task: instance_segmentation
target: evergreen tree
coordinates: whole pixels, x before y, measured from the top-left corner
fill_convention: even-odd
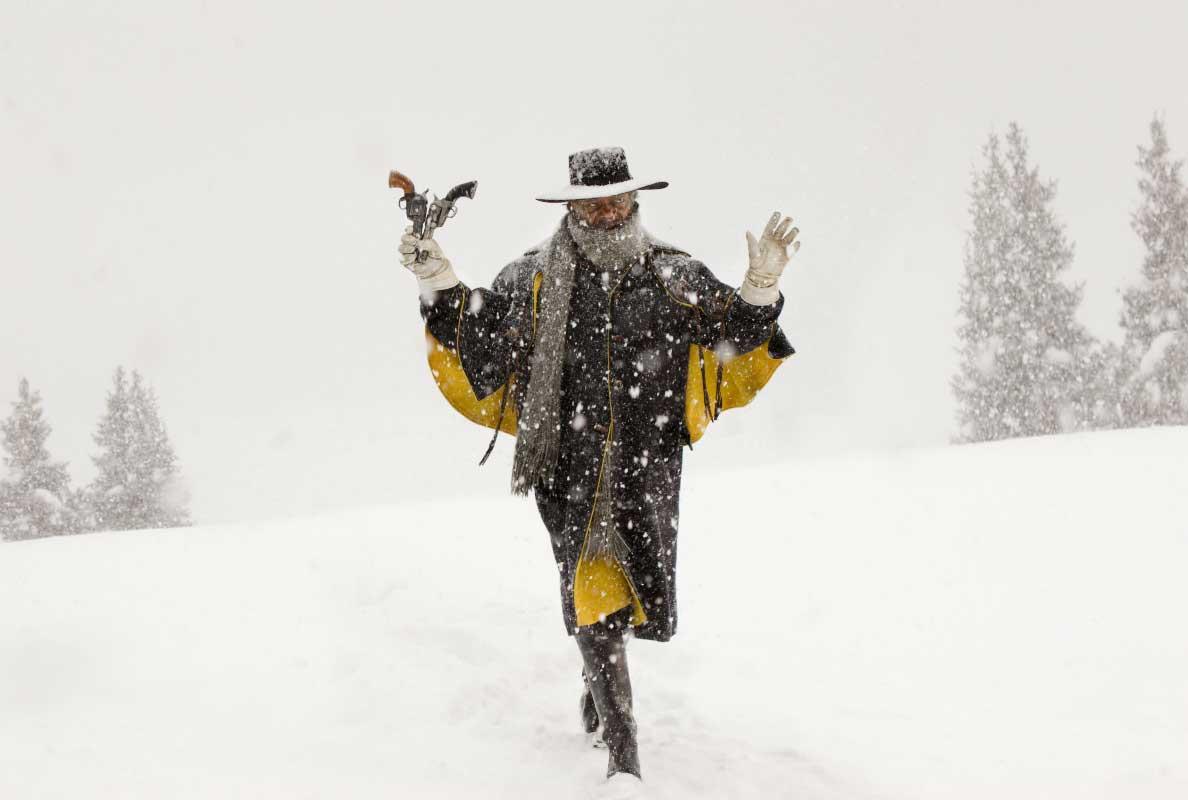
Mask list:
[[[86,503],[90,528],[94,530],[123,529],[130,515],[123,514],[122,498],[128,479],[132,457],[131,414],[127,380],[124,368],[118,367],[113,377],[113,386],[107,396],[105,412],[93,437],[94,442],[100,447],[100,453],[92,458],[98,473],[86,491]]]
[[[960,372],[951,383],[958,401],[959,441],[971,442],[1056,433],[1089,427],[1095,403],[1091,390],[1092,340],[1074,318],[1082,290],[1065,285],[1059,278],[1072,262],[1073,250],[1051,208],[1055,193],[1055,183],[1040,180],[1038,170],[1029,165],[1027,141],[1019,126],[1012,124],[1007,133],[1005,154],[997,136],[992,134],[983,150],[985,169],[974,174],[970,196],[971,228],[967,236],[960,300]]]
[[[1085,387],[1087,392],[1084,407],[1084,413],[1088,426],[1093,429],[1113,429],[1125,426],[1122,391],[1129,373],[1120,347],[1113,342],[1093,346],[1087,355],[1084,363],[1086,379]]]
[[[1146,247],[1140,283],[1126,290],[1121,321],[1124,331],[1123,357],[1131,375],[1122,392],[1125,419],[1128,425],[1188,424],[1188,196],[1181,177],[1182,162],[1172,161],[1164,124],[1157,118],[1150,123],[1151,146],[1139,148],[1141,206],[1132,216],[1132,226]]]
[[[17,401],[13,403],[13,413],[0,425],[3,435],[4,462],[8,472],[8,479],[0,482],[0,537],[11,540],[34,538],[73,531],[70,521],[63,512],[70,493],[68,476],[65,463],[53,462],[45,445],[52,428],[44,421],[39,393],[30,390],[27,379],[22,379],[19,384]]]
[[[133,370],[130,382],[121,366],[115,372],[112,390],[108,393],[106,410],[93,437],[101,452],[93,458],[98,473],[87,492],[87,505],[93,528],[104,530],[124,530],[183,526],[189,524],[186,495],[177,475],[177,460],[160,417],[155,395],[143,382],[140,375]]]

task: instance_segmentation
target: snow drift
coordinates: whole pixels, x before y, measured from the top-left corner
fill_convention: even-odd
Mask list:
[[[1180,798],[1188,795],[1188,660],[1183,614],[1188,606],[1188,430],[1165,428],[774,465],[711,477],[690,454],[682,510],[680,633],[670,645],[636,642],[631,650],[646,785],[656,798]],[[0,796],[15,798],[575,797],[598,783],[606,756],[588,748],[578,726],[579,661],[561,626],[550,551],[531,502],[459,498],[447,504],[379,508],[275,523],[82,536],[0,545]]]

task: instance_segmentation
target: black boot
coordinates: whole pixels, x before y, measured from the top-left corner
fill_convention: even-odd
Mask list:
[[[584,689],[580,703],[580,714],[583,727],[585,733],[590,734],[596,733],[599,727],[600,722],[598,714],[590,688],[588,680],[584,668],[582,674]]]
[[[575,637],[584,660],[588,685],[603,729],[603,736],[609,752],[607,777],[624,771],[641,778],[636,735],[636,725],[633,717],[631,688],[627,664],[625,635],[627,615],[615,614],[602,623],[581,628]]]

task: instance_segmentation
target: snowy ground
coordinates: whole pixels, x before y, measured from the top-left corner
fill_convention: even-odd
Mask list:
[[[712,477],[689,457],[682,514],[681,633],[668,646],[638,641],[631,648],[645,776],[655,798],[1182,798],[1188,796],[1188,580],[1188,430],[1162,429],[796,463]],[[598,782],[606,754],[587,749],[575,716],[580,676],[576,650],[561,630],[551,559],[531,504],[503,498],[432,507],[391,507],[277,523],[101,535],[0,545],[0,798],[578,797]]]

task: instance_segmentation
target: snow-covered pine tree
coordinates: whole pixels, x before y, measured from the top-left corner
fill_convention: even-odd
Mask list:
[[[1150,124],[1151,146],[1139,148],[1139,157],[1141,205],[1132,217],[1132,226],[1146,247],[1140,282],[1125,291],[1121,323],[1124,329],[1123,357],[1131,373],[1122,391],[1124,416],[1127,425],[1188,424],[1188,195],[1181,177],[1182,162],[1172,160],[1164,123],[1156,117]]]
[[[1086,381],[1092,340],[1074,318],[1082,290],[1066,285],[1059,279],[1072,262],[1073,250],[1051,208],[1055,193],[1054,183],[1041,180],[1037,169],[1029,166],[1027,140],[1018,125],[1012,124],[1007,132],[1005,155],[998,137],[992,134],[983,150],[985,170],[974,173],[970,195],[971,228],[967,235],[960,299],[960,372],[951,383],[958,401],[958,441],[975,442],[1062,432],[1088,427],[1094,401]]]
[[[134,371],[130,394],[137,413],[135,429],[139,455],[138,463],[145,501],[145,527],[163,528],[187,526],[191,524],[188,506],[189,496],[179,474],[177,458],[160,415],[159,405],[155,392],[142,382],[140,375]]]
[[[133,370],[130,382],[121,366],[114,374],[112,390],[108,393],[106,409],[93,438],[101,451],[93,459],[98,472],[87,492],[87,504],[92,527],[103,530],[123,530],[185,526],[190,524],[186,496],[177,473],[177,460],[160,417],[155,395],[143,382],[139,373]]]
[[[123,367],[117,367],[113,377],[113,387],[107,394],[106,409],[92,438],[101,451],[91,458],[97,470],[96,476],[85,492],[90,528],[96,530],[123,529],[129,520],[124,511],[125,503],[124,498],[131,468],[132,454],[131,411],[127,378]]]
[[[1094,344],[1088,351],[1084,359],[1084,368],[1086,397],[1083,405],[1087,426],[1095,430],[1114,429],[1125,426],[1122,404],[1122,393],[1128,374],[1120,346],[1112,342]]]
[[[0,537],[10,540],[27,539],[74,531],[65,507],[70,496],[69,479],[65,463],[52,461],[45,444],[52,428],[43,418],[40,394],[30,390],[28,380],[21,378],[12,413],[0,426],[3,433],[4,462],[8,471],[6,480],[0,481]]]

